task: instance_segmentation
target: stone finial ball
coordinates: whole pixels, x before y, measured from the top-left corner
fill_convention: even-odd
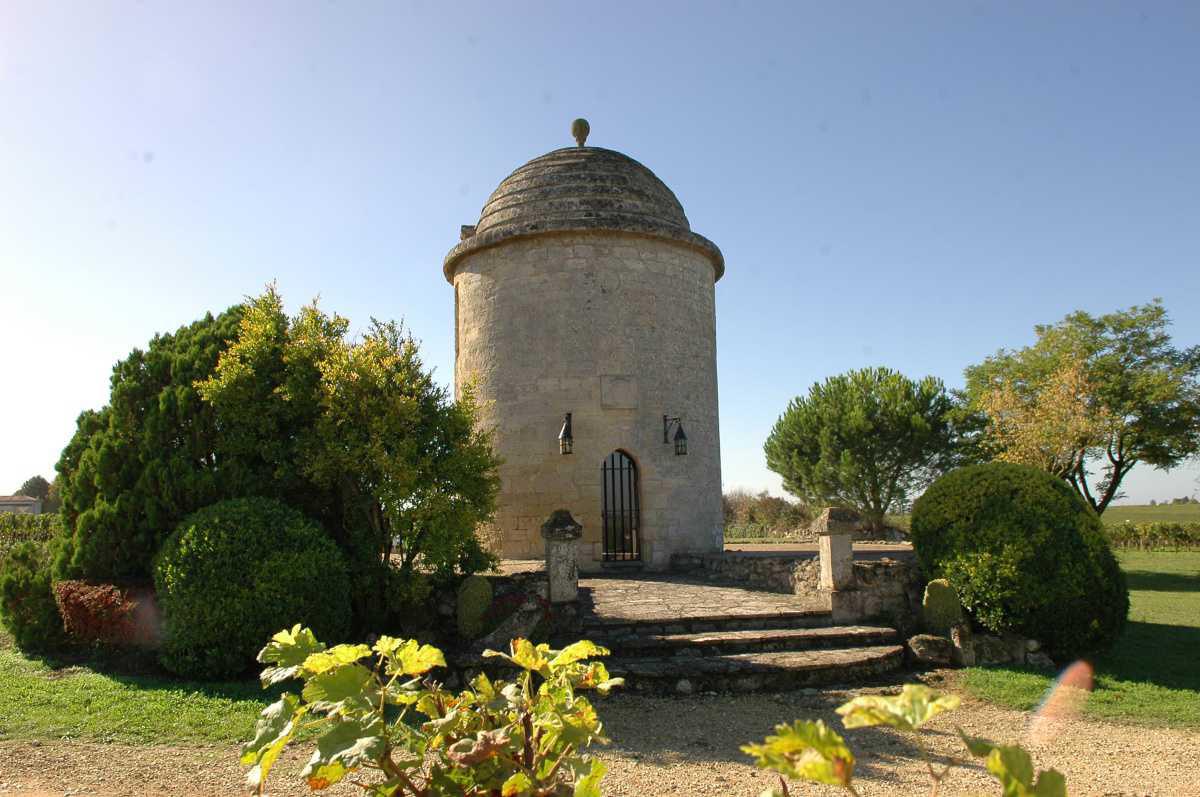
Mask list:
[[[576,118],[571,125],[571,132],[576,141],[578,146],[584,147],[586,139],[590,132],[590,127],[588,121],[582,118]]]

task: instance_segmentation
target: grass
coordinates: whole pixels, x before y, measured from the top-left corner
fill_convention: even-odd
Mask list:
[[[1095,661],[1096,687],[1082,711],[1088,717],[1137,725],[1200,728],[1200,552],[1129,552],[1118,553],[1130,587],[1131,609],[1127,628],[1115,648]],[[1043,673],[1013,666],[965,669],[962,682],[969,692],[987,701],[1021,709],[1031,709],[1039,705],[1054,679]]]
[[[249,740],[257,715],[273,696],[268,696],[255,681],[216,683],[185,682],[165,677],[113,675],[82,667],[53,668],[47,663],[23,657],[7,638],[0,640],[0,739],[81,739],[146,744],[224,744]]]
[[[1144,522],[1172,522],[1181,523],[1200,522],[1200,504],[1189,503],[1151,506],[1146,505],[1110,506],[1101,517],[1105,523]]]

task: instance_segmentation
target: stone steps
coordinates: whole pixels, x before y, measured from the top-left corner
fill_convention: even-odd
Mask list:
[[[713,656],[675,656],[664,658],[618,658],[607,662],[606,666],[612,675],[626,678],[626,691],[656,694],[691,694],[697,692],[734,692],[779,691],[833,684],[844,684],[879,676],[903,666],[904,648],[900,645],[871,645],[873,646],[794,651],[776,651]]]
[[[707,632],[670,634],[658,633],[636,633],[625,636],[608,636],[604,642],[615,658],[667,658],[675,656],[713,656],[748,653],[794,651],[846,648],[898,644],[898,634],[893,628],[870,626],[775,628],[740,630],[716,630]]]
[[[589,618],[583,622],[582,637],[598,642],[636,635],[698,634],[733,631],[830,627],[832,623],[832,616],[828,611],[808,610],[784,610],[770,613],[698,614],[690,616],[625,618]]]
[[[611,656],[604,662],[611,674],[625,678],[627,691],[657,694],[688,694],[701,691],[727,692],[778,691],[832,684],[844,684],[881,675],[904,665],[904,649],[895,629],[879,626],[834,626],[828,611],[779,609],[774,611],[737,611],[718,614],[697,613],[689,616],[586,617],[580,636],[610,648]]]

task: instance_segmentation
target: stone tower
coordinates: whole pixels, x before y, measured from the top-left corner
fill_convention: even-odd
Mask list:
[[[715,341],[715,285],[725,267],[718,247],[693,231],[674,193],[645,166],[620,152],[582,145],[588,127],[577,122],[573,129],[581,145],[552,151],[517,168],[488,198],[477,225],[463,227],[461,241],[446,255],[443,272],[455,291],[455,389],[474,383],[482,424],[494,430],[502,483],[495,523],[483,532],[504,558],[539,558],[544,552],[539,526],[554,509],[567,508],[584,527],[578,561],[581,569],[597,569],[605,562],[640,561],[652,569],[666,568],[673,553],[719,551],[723,542]]]

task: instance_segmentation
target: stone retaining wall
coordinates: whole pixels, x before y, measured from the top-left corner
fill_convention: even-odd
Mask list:
[[[674,571],[709,580],[746,584],[776,592],[788,594],[815,594],[819,588],[819,561],[813,556],[744,556],[733,553],[702,555],[685,554],[672,556],[672,567]]]
[[[835,622],[856,622],[869,619],[888,619],[902,631],[914,628],[920,615],[924,581],[916,561],[885,558],[853,561],[853,587],[827,592]],[[731,553],[696,555],[677,555],[672,558],[672,570],[703,579],[743,584],[780,593],[813,596],[821,594],[819,558],[811,556],[781,555],[777,556],[745,555]]]
[[[919,621],[924,587],[924,579],[916,562],[886,558],[877,560],[857,560],[853,563],[854,575],[854,587],[830,592],[834,622],[855,622],[867,619],[888,619],[902,632],[907,633],[916,627]]]

